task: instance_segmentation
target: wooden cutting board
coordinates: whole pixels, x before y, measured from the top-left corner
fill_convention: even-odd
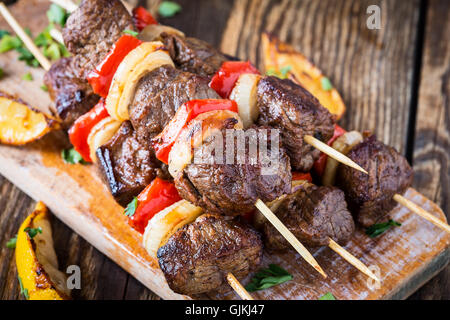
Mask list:
[[[42,140],[21,148],[0,145],[0,173],[13,182],[34,199],[44,201],[58,217],[98,249],[117,263],[153,291],[165,299],[183,299],[188,298],[173,293],[168,287],[156,261],[148,256],[141,244],[143,237],[128,226],[126,217],[122,214],[123,209],[115,203],[93,166],[67,165],[61,160],[60,151],[68,145],[63,133],[55,133]],[[403,225],[375,239],[369,238],[359,229],[346,249],[358,257],[368,266],[372,266],[382,280],[381,286],[377,288],[362,274],[347,263],[328,248],[322,248],[312,251],[319,263],[329,276],[325,281],[297,255],[292,252],[281,254],[265,253],[263,264],[278,263],[294,275],[294,281],[252,295],[257,299],[316,299],[327,292],[331,292],[339,299],[378,299],[405,298],[432,277],[448,263],[450,258],[450,238],[446,233],[402,207],[396,207],[392,213],[394,219]],[[16,53],[0,54],[0,65],[7,75],[0,82],[0,90],[16,95],[42,110],[48,110],[51,104],[47,94],[41,90],[43,71],[38,69],[30,69],[18,62]],[[26,21],[32,30],[41,30],[45,24],[45,7],[39,12],[39,6],[27,6],[18,18],[35,17]],[[446,219],[439,207],[410,188],[405,196],[441,219]],[[238,298],[231,292],[224,295],[209,295],[214,299],[227,299]],[[21,77],[31,70],[35,80],[31,82],[22,81]],[[25,11],[32,10],[33,16]]]

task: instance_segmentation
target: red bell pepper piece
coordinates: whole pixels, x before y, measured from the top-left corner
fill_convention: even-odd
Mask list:
[[[240,75],[245,74],[261,74],[250,62],[228,61],[223,63],[219,71],[215,74],[210,83],[209,86],[217,92],[224,99],[228,98],[232,91]]]
[[[137,28],[140,32],[141,31],[147,26],[153,24],[158,24],[158,23],[154,18],[144,7],[140,6],[138,7],[137,7],[132,11],[134,24]]]
[[[315,171],[318,175],[320,177],[323,175],[326,165],[328,157],[326,154],[322,153],[321,154],[319,158],[314,164],[314,169]],[[333,137],[329,140],[327,144],[330,146],[334,143],[334,141],[344,134],[345,132],[346,134],[346,130],[345,130],[336,124],[334,133]]]
[[[90,155],[89,146],[87,140],[90,133],[93,127],[103,119],[109,116],[108,112],[106,108],[105,103],[103,99],[102,98],[98,104],[95,107],[85,114],[76,120],[68,132],[70,141],[74,147],[76,151],[80,153],[84,160],[88,162],[92,162]]]
[[[295,181],[301,180],[305,180],[312,183],[312,177],[310,173],[292,172],[292,180]]]
[[[164,209],[181,200],[182,200],[178,193],[177,189],[173,183],[159,178],[155,178],[152,183],[145,188],[139,195],[137,198],[138,203],[135,213],[129,218],[129,224],[136,230],[141,233],[144,233],[146,227],[149,221],[158,213]]]
[[[104,98],[107,97],[113,77],[118,67],[128,53],[140,45],[142,41],[133,36],[125,34],[117,41],[103,61],[93,70],[88,75],[87,79],[92,87],[94,92]]]
[[[228,110],[238,113],[238,107],[235,101],[229,100],[224,100],[206,99],[204,100],[192,100],[182,105],[177,111],[173,119],[169,122],[161,133],[152,140],[152,145],[155,151],[157,158],[168,165],[168,160],[169,154],[173,145],[183,129],[187,126],[189,122],[200,114],[211,111],[218,110]]]

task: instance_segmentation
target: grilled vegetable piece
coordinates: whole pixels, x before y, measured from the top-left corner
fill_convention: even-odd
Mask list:
[[[266,72],[277,74],[289,78],[301,85],[320,101],[319,102],[333,114],[337,120],[341,118],[345,112],[346,107],[340,95],[336,89],[332,87],[329,81],[316,66],[309,61],[304,56],[289,45],[284,43],[274,36],[264,32],[262,39],[263,45],[264,61]]]
[[[159,24],[152,24],[145,27],[138,36],[139,39],[143,41],[161,41],[162,39],[160,35],[164,33],[169,35],[172,34],[176,35],[182,38],[186,37],[185,36],[184,33],[172,27]]]
[[[221,291],[230,290],[231,287],[227,284],[226,275],[231,272],[237,279],[242,279],[258,267],[262,259],[263,248],[260,235],[248,225],[242,223],[237,219],[230,219],[225,217],[206,214],[201,216],[194,222],[178,230],[170,238],[158,251],[159,264],[171,289],[179,294],[192,295],[213,291]]]
[[[129,53],[123,60],[118,67],[111,84],[108,95],[106,99],[106,107],[110,115],[115,119],[119,121],[124,121],[129,119],[128,107],[133,100],[137,84],[142,77],[153,70],[164,65],[174,65],[167,52],[163,51],[163,44],[160,42],[145,42],[140,45]]]
[[[143,241],[144,246],[151,257],[156,258],[158,249],[165,244],[170,237],[179,229],[185,225],[194,221],[202,213],[202,209],[191,204],[187,200],[182,200],[177,202],[161,211],[151,218],[145,230]]]
[[[63,272],[59,271],[57,259],[53,244],[51,225],[49,220],[50,216],[44,204],[39,202],[32,214],[29,215],[22,224],[17,235],[16,252],[16,261],[19,279],[22,287],[22,293],[31,300],[59,300],[70,299],[70,290],[67,289],[66,276]]]
[[[363,137],[360,132],[354,131],[350,131],[352,132],[347,132],[338,138],[332,143],[332,147],[341,153],[345,155],[355,146],[363,141]],[[331,157],[327,157],[327,160],[323,176],[322,177],[322,184],[325,186],[331,186],[335,185],[335,178],[338,166],[339,166],[339,162]]]
[[[244,129],[249,128],[257,119],[259,115],[259,110],[257,106],[257,93],[258,83],[260,79],[260,76],[255,74],[242,74],[236,82],[235,86],[230,95],[230,99],[235,101],[238,105],[239,113],[244,125]]]
[[[111,117],[107,117],[95,125],[92,129],[87,139],[87,142],[89,146],[90,154],[90,158],[95,164],[97,161],[96,152],[98,148],[105,144],[114,136],[121,126],[121,122],[115,120]]]
[[[23,145],[38,140],[48,133],[52,131],[60,128],[59,122],[54,118],[38,111],[34,109],[21,100],[0,92],[0,143],[12,145]]]

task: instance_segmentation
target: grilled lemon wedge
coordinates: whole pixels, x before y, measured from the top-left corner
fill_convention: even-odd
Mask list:
[[[27,299],[34,300],[63,300],[70,299],[70,290],[67,289],[66,282],[66,275],[58,270],[58,264],[56,254],[53,245],[52,232],[50,223],[48,210],[43,203],[39,202],[36,206],[35,210],[28,216],[22,224],[18,232],[15,252],[17,269],[22,291]]]
[[[34,110],[23,102],[19,100],[2,93],[0,93],[0,143],[12,145],[23,145],[35,141],[54,129],[58,129],[59,127],[57,120],[38,111]]]

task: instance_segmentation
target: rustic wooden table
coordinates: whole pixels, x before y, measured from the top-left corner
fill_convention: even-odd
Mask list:
[[[439,205],[450,218],[450,100],[450,3],[446,0],[385,1],[303,0],[177,0],[183,7],[181,14],[161,22],[179,28],[187,34],[210,42],[229,54],[253,61],[261,67],[260,34],[266,30],[275,32],[282,39],[292,44],[323,69],[343,96],[349,111],[341,121],[344,128],[372,130],[381,140],[395,147],[413,163],[415,171],[414,187]],[[79,265],[82,271],[82,289],[73,291],[75,299],[158,299],[158,297],[62,223],[55,218],[53,224],[56,249],[61,265]],[[21,222],[33,208],[35,202],[0,175],[0,299],[20,299],[20,294],[13,251],[6,248],[6,243],[17,231]],[[411,299],[450,299],[450,266],[412,295]],[[368,6],[374,4],[381,8],[381,30],[369,30],[366,26]],[[147,5],[154,6],[157,1],[149,0]]]

